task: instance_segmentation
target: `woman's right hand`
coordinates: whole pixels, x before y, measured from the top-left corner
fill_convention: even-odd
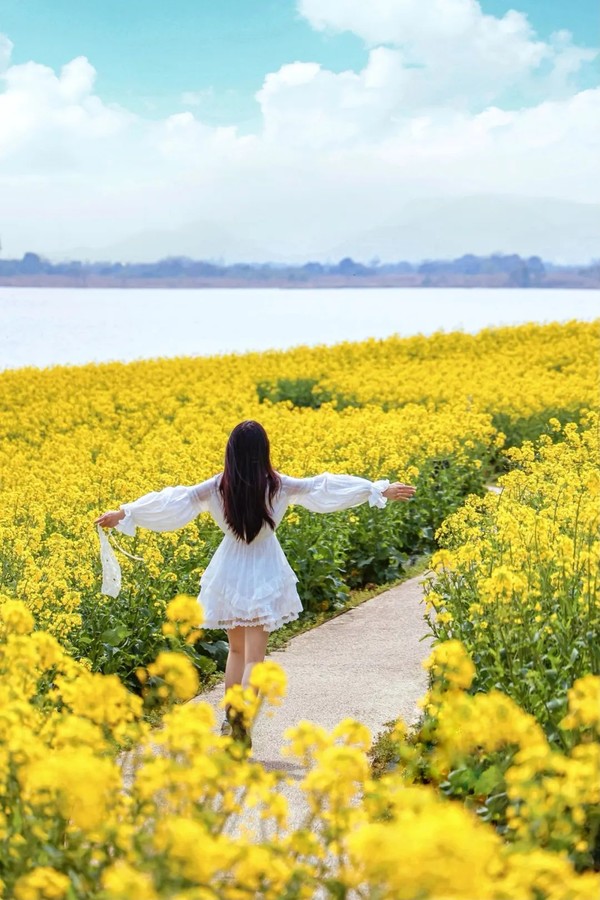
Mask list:
[[[390,500],[395,501],[408,500],[415,495],[416,489],[414,486],[398,482],[393,482],[389,487],[382,491],[382,495]]]
[[[125,511],[120,509],[121,510],[110,510],[100,515],[94,522],[94,524],[98,524],[104,528],[108,528],[113,527],[125,517]]]

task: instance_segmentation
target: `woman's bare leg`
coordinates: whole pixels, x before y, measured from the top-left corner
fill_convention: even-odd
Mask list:
[[[248,688],[251,671],[253,667],[256,663],[264,661],[269,634],[262,626],[250,626],[243,629],[245,633],[245,652],[244,650],[245,662],[242,680],[242,685]]]
[[[225,674],[225,690],[236,684],[241,684],[244,672],[245,660],[245,644],[244,633],[246,629],[242,627],[236,627],[227,630],[229,649],[226,665]]]

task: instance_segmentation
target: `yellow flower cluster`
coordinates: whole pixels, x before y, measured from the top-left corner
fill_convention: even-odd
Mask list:
[[[449,685],[461,688],[467,688],[471,685],[475,672],[475,668],[471,660],[465,652],[464,646],[458,640],[448,640],[437,646],[423,664],[425,668],[431,670],[435,678],[441,680],[442,676]]]
[[[193,644],[201,634],[199,627],[203,620],[202,608],[195,596],[179,594],[168,603],[166,609],[166,621],[162,627],[162,633],[168,637],[177,635],[185,639],[186,643]]]
[[[280,666],[270,660],[266,660],[259,668],[255,668],[251,671],[249,684],[272,705],[280,705],[282,699],[286,696],[287,686],[287,679],[285,673]]]
[[[54,900],[64,900],[67,896],[67,892],[71,883],[69,878],[65,875],[48,866],[40,866],[18,879],[15,885],[14,894],[15,900]]]
[[[579,679],[568,691],[569,712],[560,723],[561,727],[572,729],[592,729],[600,739],[600,677],[590,674]]]
[[[561,853],[566,851],[589,864],[593,858],[597,827],[597,811],[600,800],[600,744],[589,731],[582,730],[566,754],[552,748],[535,717],[521,709],[509,696],[498,689],[468,695],[466,679],[463,687],[447,678],[444,666],[433,665],[430,658],[423,665],[432,671],[433,684],[420,703],[426,714],[407,743],[402,731],[391,737],[401,746],[399,757],[405,762],[404,777],[408,780],[426,765],[431,783],[448,785],[461,772],[463,787],[468,786],[472,800],[480,804],[504,789],[507,799],[505,837],[516,845],[531,850],[542,847]],[[595,726],[600,695],[600,676],[586,675],[576,681],[569,691],[569,713],[560,724],[561,729],[580,725],[580,714],[584,709],[585,725]],[[451,657],[461,658],[460,642],[451,640],[435,648],[432,658],[442,655],[446,643],[452,645]],[[462,659],[467,660],[466,650],[462,646]]]
[[[199,680],[197,671],[190,659],[180,653],[163,651],[157,657],[145,670],[141,668],[137,672],[139,680],[145,685],[143,692],[144,696],[152,692],[154,681],[156,695],[162,700],[173,698],[180,700],[191,700],[199,691]]]
[[[3,598],[0,594],[0,627],[3,632],[18,634],[28,634],[33,630],[34,624],[34,619],[32,615],[22,602],[14,600],[9,597]]]

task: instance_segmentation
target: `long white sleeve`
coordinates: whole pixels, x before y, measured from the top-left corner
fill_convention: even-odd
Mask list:
[[[126,515],[114,528],[128,536],[134,536],[137,525],[158,532],[175,530],[183,527],[203,512],[208,511],[210,498],[217,475],[194,486],[179,485],[166,487],[159,491],[151,491],[134,501],[122,503],[119,508],[124,510]]]
[[[282,484],[290,504],[297,504],[315,512],[327,513],[345,509],[359,505],[368,501],[370,506],[385,507],[388,499],[382,493],[390,484],[389,479],[381,479],[375,482],[359,476],[325,472],[312,477],[300,479],[282,475]]]

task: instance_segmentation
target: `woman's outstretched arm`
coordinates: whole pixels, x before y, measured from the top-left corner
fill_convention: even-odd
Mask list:
[[[105,528],[112,527],[124,534],[134,536],[137,526],[144,527],[154,531],[171,531],[182,527],[191,521],[202,512],[208,511],[211,492],[217,475],[194,486],[179,485],[166,487],[160,491],[152,491],[133,501],[120,504],[120,509],[107,511],[94,520],[94,524],[98,524]]]
[[[409,500],[414,494],[416,489],[411,485],[406,485],[398,482],[392,483],[387,479],[381,479],[374,482],[359,476],[326,472],[309,478],[293,478],[289,476],[281,476],[290,504],[297,504],[316,512],[332,512],[356,506],[368,501],[370,506],[384,507],[388,500]]]

